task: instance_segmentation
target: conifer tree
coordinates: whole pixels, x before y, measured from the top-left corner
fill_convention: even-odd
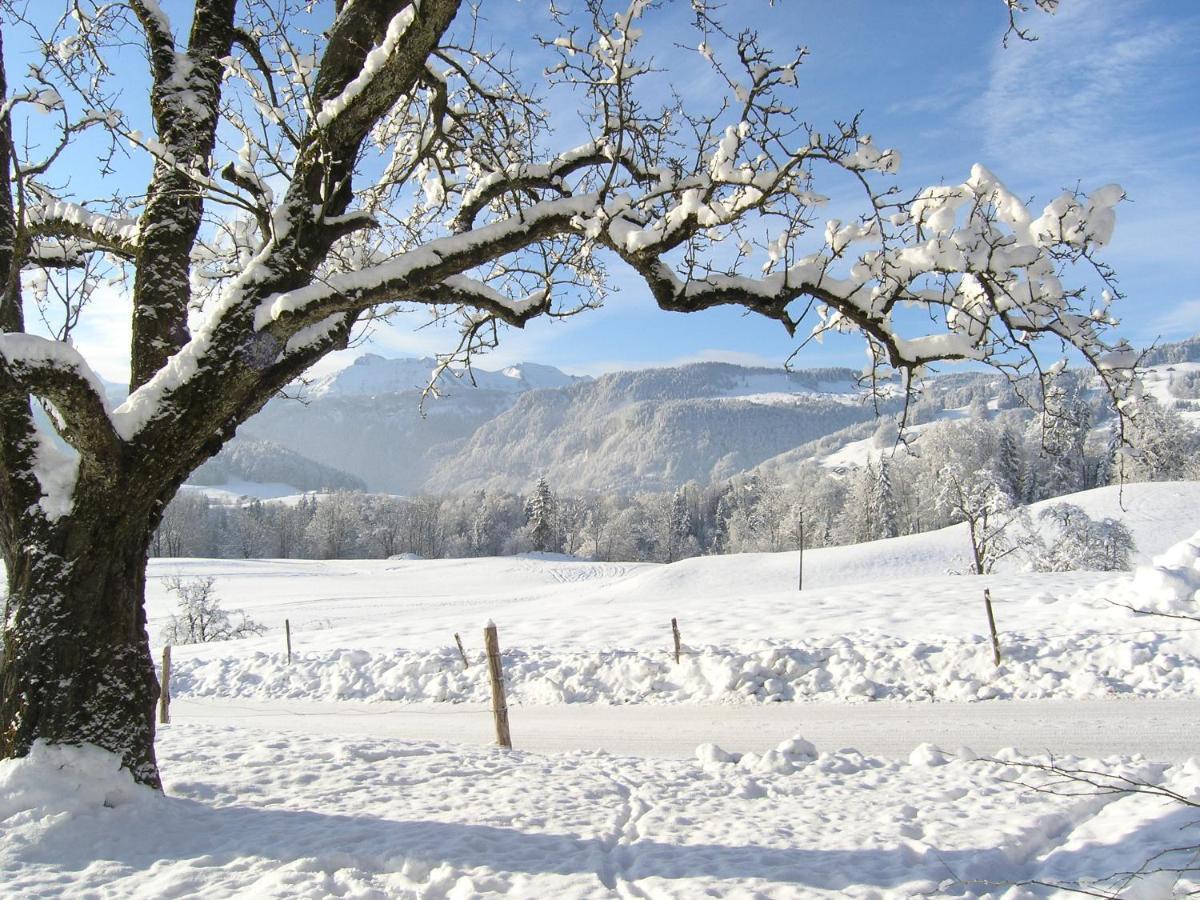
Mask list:
[[[889,469],[889,462],[882,457],[875,477],[871,500],[872,511],[871,516],[875,537],[883,539],[896,537],[899,533],[899,517]]]
[[[558,550],[556,514],[556,501],[545,476],[540,476],[526,504],[527,518],[527,526],[534,550],[541,552],[554,552]]]

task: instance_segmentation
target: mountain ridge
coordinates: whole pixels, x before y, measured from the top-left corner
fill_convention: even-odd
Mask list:
[[[497,370],[473,369],[474,381],[450,378],[438,396],[421,396],[435,362],[431,359],[390,359],[370,354],[305,386],[302,403],[276,398],[239,431],[245,439],[272,442],[365,485],[368,490],[401,494],[466,492],[485,488],[524,492],[543,474],[564,492],[633,492],[669,490],[689,481],[706,482],[765,467],[786,468],[813,448],[863,440],[877,413],[896,413],[901,401],[867,402],[854,370],[838,366],[793,370],[710,362],[614,372],[592,378],[569,375],[551,366],[527,362]],[[1017,401],[1001,376],[991,371],[958,371],[932,377],[912,413],[937,419],[973,404],[1004,410]],[[1200,357],[1200,338],[1155,348],[1158,365],[1173,363],[1180,368],[1151,373],[1150,392],[1167,400],[1196,363],[1177,361]]]

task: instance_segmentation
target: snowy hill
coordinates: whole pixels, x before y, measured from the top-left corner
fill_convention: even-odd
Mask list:
[[[804,590],[797,591],[798,552],[695,558],[672,564],[596,563],[561,557],[511,557],[459,560],[152,560],[148,592],[151,635],[157,637],[174,604],[161,581],[166,575],[211,575],[223,604],[243,609],[270,629],[264,637],[231,643],[176,647],[182,695],[325,699],[484,700],[487,686],[480,666],[463,671],[452,640],[458,631],[473,649],[479,629],[490,617],[499,623],[510,660],[506,665],[516,702],[678,702],[783,699],[946,699],[1100,697],[1115,693],[1185,696],[1200,695],[1200,635],[1180,632],[1178,620],[1150,620],[1105,602],[1109,596],[1141,606],[1164,602],[1168,576],[1108,572],[1032,573],[1010,569],[990,576],[952,576],[945,572],[969,551],[964,525],[942,531],[804,553]],[[1090,491],[1068,498],[1095,516],[1120,516],[1136,536],[1140,565],[1197,533],[1200,483],[1127,485]],[[1010,662],[993,676],[981,595],[990,587]],[[669,622],[678,617],[689,653],[684,669],[671,670]],[[289,619],[300,659],[290,668],[280,655],[284,619]]]
[[[273,442],[255,440],[243,437],[234,437],[225,447],[219,455],[209,460],[190,476],[188,483],[194,486],[225,488],[228,493],[231,485],[242,487],[247,495],[262,497],[255,489],[255,485],[279,485],[292,487],[287,493],[328,490],[366,490],[362,480],[339,469],[319,463]],[[267,496],[274,496],[278,492],[272,492]]]
[[[459,450],[434,465],[426,486],[433,491],[497,488],[524,491],[541,473],[562,490],[630,493],[673,488],[692,480],[702,483],[734,475],[799,445],[875,416],[874,409],[864,402],[851,369],[816,369],[797,372],[743,367],[720,363],[700,363],[681,367],[610,374],[566,389],[524,395],[514,406],[480,428]]]
[[[304,389],[304,395],[311,400],[336,396],[347,397],[375,396],[424,390],[437,363],[436,359],[389,359],[373,354],[365,354],[343,368],[314,381]],[[522,363],[496,372],[474,367],[471,377],[462,372],[462,378],[445,372],[438,382],[438,389],[447,395],[478,390],[517,394],[532,390],[565,387],[587,379],[577,376],[568,375],[553,367],[529,363]]]

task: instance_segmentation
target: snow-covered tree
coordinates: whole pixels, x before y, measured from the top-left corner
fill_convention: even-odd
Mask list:
[[[1043,411],[1039,424],[1043,451],[1040,482],[1047,495],[1054,496],[1075,492],[1088,488],[1089,461],[1085,450],[1088,436],[1093,424],[1093,413],[1075,377],[1059,378],[1047,393]]]
[[[1010,497],[1020,500],[1025,498],[1025,461],[1021,442],[1015,428],[1005,427],[1000,435],[995,467],[997,475],[1004,489]]]
[[[376,316],[406,304],[461,323],[461,338],[449,366],[537,316],[571,314],[598,303],[608,265],[630,269],[661,309],[687,313],[730,304],[778,322],[790,332],[863,334],[875,368],[915,375],[928,363],[953,359],[995,363],[1016,374],[1038,371],[1039,337],[1070,345],[1092,364],[1116,400],[1129,393],[1131,352],[1111,339],[1107,271],[1092,264],[1111,234],[1120,187],[1066,194],[1033,211],[990,170],[976,165],[965,179],[903,194],[896,183],[900,154],[876,144],[853,118],[823,129],[805,124],[796,73],[805,53],[780,58],[749,31],[731,35],[705,0],[689,4],[701,57],[665,39],[655,59],[642,42],[678,8],[639,0],[616,6],[597,0],[554,11],[554,31],[510,56],[474,47],[476,7],[454,0],[327,1],[204,0],[175,22],[155,0],[77,1],[56,22],[41,5],[4,4],[0,84],[0,538],[8,579],[0,708],[0,754],[24,755],[36,740],[89,742],[119,753],[139,781],[157,785],[152,709],[158,690],[146,635],[144,564],[153,533],[179,484],[276,393]],[[93,294],[123,284],[132,328],[129,396],[115,410],[70,335]],[[676,51],[712,67],[717,89],[685,106],[662,84]],[[25,311],[49,283],[75,291],[45,337],[33,333]],[[861,217],[820,222],[825,178],[861,188]],[[148,96],[127,89],[136,46],[144,48]],[[434,517],[423,516],[420,539],[433,548],[444,538]],[[4,66],[3,51],[15,46],[22,64]],[[50,410],[49,426],[33,414],[35,404]],[[916,304],[925,316],[893,315]]]
[[[655,513],[653,517],[657,522],[654,529],[659,550],[658,556],[663,562],[670,563],[694,553],[696,549],[696,543],[693,534],[693,524],[686,493],[682,487],[669,494],[663,494],[660,500],[653,504]]]
[[[836,528],[836,534],[839,541],[845,543],[857,543],[871,541],[878,537],[876,514],[877,510],[874,501],[876,483],[878,479],[877,470],[873,462],[868,460],[867,465],[853,470],[847,478],[846,489]]]
[[[1079,570],[1104,571],[1129,570],[1132,566],[1132,557],[1136,547],[1132,533],[1121,521],[1107,517],[1098,521],[1094,520],[1079,507],[1069,503],[1057,503],[1042,509],[1037,518],[1049,532],[1045,535],[1039,535],[1027,549],[1034,571],[1055,572]]]
[[[203,556],[211,542],[205,539],[210,528],[209,517],[209,501],[205,496],[188,492],[178,494],[167,508],[153,540],[152,555],[170,557],[193,556]]]
[[[315,511],[306,529],[306,537],[316,557],[323,559],[339,559],[355,556],[362,522],[358,504],[351,493],[338,492],[321,498],[316,504]]]
[[[540,476],[532,493],[526,502],[527,530],[534,550],[541,552],[555,552],[559,550],[556,501],[552,491],[545,477]]]
[[[1128,431],[1129,445],[1116,447],[1117,467],[1123,479],[1131,480],[1166,480],[1187,478],[1200,452],[1200,433],[1172,409],[1147,396],[1136,404]]]
[[[899,514],[892,485],[889,461],[885,458],[881,458],[875,477],[870,499],[871,507],[871,517],[876,538],[891,538],[899,535]]]
[[[1025,523],[1027,517],[1022,508],[1016,507],[994,471],[984,468],[970,473],[956,465],[947,465],[939,474],[940,491],[937,496],[937,505],[950,515],[952,522],[966,522],[971,551],[970,572],[981,575],[991,573],[997,563],[1020,549],[1028,533]]]
[[[163,581],[167,591],[178,598],[177,611],[170,615],[162,635],[164,643],[174,645],[236,640],[263,634],[266,627],[248,618],[242,610],[224,610],[214,590],[215,580],[210,576],[191,579],[173,576]]]

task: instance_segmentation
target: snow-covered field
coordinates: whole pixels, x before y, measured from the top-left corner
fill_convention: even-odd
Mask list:
[[[868,545],[807,552],[801,593],[796,554],[703,558],[668,565],[596,563],[564,558],[360,562],[157,560],[151,566],[150,613],[155,636],[173,607],[161,581],[168,575],[212,575],[223,605],[243,608],[270,630],[254,640],[173,649],[177,717],[159,733],[166,797],[133,786],[110,757],[90,749],[40,748],[27,760],[0,764],[0,896],[29,897],[769,897],[1042,897],[1081,887],[1098,894],[1161,899],[1200,889],[1200,764],[1189,748],[1200,684],[1200,622],[1137,615],[1109,600],[1179,614],[1194,610],[1200,582],[1200,484],[1157,484],[1109,489],[1071,498],[1094,516],[1121,516],[1140,547],[1136,573],[945,575],[967,548],[961,527]],[[488,724],[479,631],[489,618],[499,625],[518,750],[507,752],[477,745]],[[1054,763],[1171,792],[1176,799],[1048,781],[1034,766]],[[993,667],[982,587],[993,595],[1005,661]],[[678,617],[686,651],[677,665],[671,654],[670,618]],[[285,662],[283,620],[291,622],[296,660]],[[472,662],[465,669],[452,642],[458,632]],[[594,738],[608,721],[612,739]]]
[[[175,602],[161,584],[166,575],[212,575],[224,606],[241,608],[270,629],[261,639],[174,648],[173,693],[182,697],[484,701],[488,690],[483,665],[463,666],[453,639],[457,632],[478,664],[482,626],[492,618],[499,628],[512,700],[516,703],[909,700],[1200,695],[1200,623],[1139,616],[1108,601],[1144,606],[1165,590],[1150,573],[1031,574],[1012,571],[986,577],[945,575],[967,551],[964,525],[942,531],[804,554],[804,591],[797,591],[799,553],[696,558],[669,565],[586,562],[567,558],[501,558],[473,560],[303,561],[157,560],[151,565],[150,626],[156,635]],[[1200,529],[1200,483],[1128,485],[1122,496],[1115,486],[1073,497],[1094,517],[1119,515],[1134,531],[1143,565]],[[982,592],[991,589],[1005,660],[994,668]],[[679,665],[672,660],[671,618],[680,622],[685,652]],[[283,620],[290,619],[295,660],[285,661]]]
[[[1120,889],[1121,896],[1155,898],[1196,888],[1199,882],[1167,871],[1141,880],[1120,875],[1163,849],[1186,844],[1195,811],[1150,796],[1036,791],[1021,785],[1046,783],[1015,750],[982,761],[967,749],[944,752],[920,745],[905,759],[881,759],[792,740],[735,761],[715,746],[702,747],[693,760],[664,760],[575,752],[550,756],[407,741],[258,734],[233,727],[169,727],[159,742],[168,796],[135,787],[108,756],[87,749],[41,748],[32,758],[0,767],[0,893],[17,897],[469,898],[700,897],[1033,897],[1047,894],[1032,881]],[[1095,760],[1057,759],[1059,763],[1161,786],[1200,799],[1200,763],[1168,766],[1134,758]],[[1173,853],[1154,861],[1166,869],[1188,864],[1189,854]]]

